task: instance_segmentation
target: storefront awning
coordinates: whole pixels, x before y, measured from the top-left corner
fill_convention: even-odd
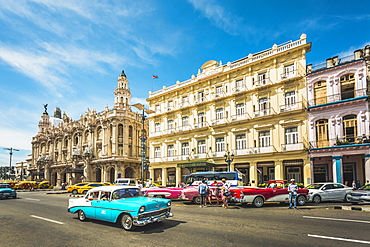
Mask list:
[[[177,167],[186,168],[208,168],[213,167],[216,165],[213,163],[208,162],[208,159],[196,159],[198,160],[193,160],[189,162],[177,164]]]

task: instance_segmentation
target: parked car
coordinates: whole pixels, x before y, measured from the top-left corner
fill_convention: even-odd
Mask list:
[[[136,184],[136,180],[133,178],[117,178],[114,183],[116,185],[128,185],[135,186]]]
[[[118,223],[126,230],[132,230],[137,226],[143,226],[150,223],[159,222],[173,215],[171,211],[171,201],[168,199],[143,197],[139,188],[135,186],[102,186],[91,189],[84,198],[69,199],[68,212],[73,213],[77,213],[79,221],[84,221],[87,219],[94,219],[116,223]]]
[[[37,184],[37,186],[38,189],[51,189],[55,187],[49,183],[51,182],[47,181],[43,181]]]
[[[73,194],[77,194],[78,192],[77,193],[77,188],[85,185],[89,183],[85,182],[82,182],[84,183],[77,183],[73,185],[68,186],[67,188],[67,192],[72,192]],[[73,193],[73,192],[75,189],[76,191]]]
[[[184,188],[172,187],[151,187],[149,188],[144,188],[143,191],[144,196],[157,197],[161,198],[174,199],[179,199],[181,192]]]
[[[104,183],[97,182],[95,183],[89,183],[82,186],[77,187],[77,188],[72,191],[72,194],[85,194],[91,189],[95,187],[106,186],[108,186]]]
[[[370,184],[368,184],[361,187],[357,190],[355,190],[351,192],[347,195],[347,200],[353,204],[364,203],[370,203]]]
[[[0,198],[8,198],[10,197],[15,199],[17,196],[16,190],[12,189],[10,185],[7,183],[0,183]]]
[[[187,200],[197,204],[200,204],[200,195],[198,191],[198,186],[190,186],[185,188],[181,191],[181,194],[179,198],[179,199],[183,200]],[[216,187],[209,186],[211,193],[211,200],[216,200],[216,198],[214,195],[214,190],[216,190]],[[220,197],[219,196],[219,200],[221,200],[221,193],[219,193]]]
[[[20,181],[20,182],[14,185],[14,189],[26,189],[35,188],[33,189],[37,188],[37,182],[35,181]]]
[[[230,192],[232,196],[231,200],[236,202],[243,203],[251,203],[255,207],[262,207],[264,204],[264,202],[289,202],[289,197],[288,186],[286,186],[287,180],[269,180],[266,188],[250,187],[231,187]],[[308,189],[299,189],[296,200],[297,200],[297,205],[302,206],[306,204],[306,198],[308,194]]]
[[[315,183],[307,186],[305,188],[309,190],[308,199],[309,202],[319,203],[323,201],[336,201],[340,200],[347,201],[347,194],[351,192],[352,192],[353,188],[339,183]]]

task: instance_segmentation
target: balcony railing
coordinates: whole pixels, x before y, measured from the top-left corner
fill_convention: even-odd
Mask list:
[[[196,99],[195,104],[200,104],[201,103],[208,102],[208,99],[205,97],[200,97]]]
[[[297,70],[293,70],[295,71],[286,72],[282,74],[281,75],[281,80],[285,80],[293,78],[298,76],[298,72]]]
[[[274,108],[266,108],[268,109],[259,110],[255,111],[254,114],[255,117],[259,117],[271,115],[276,113],[275,112],[273,109]]]
[[[228,123],[228,122],[227,118],[218,118],[220,119],[216,119],[212,120],[212,125],[219,125],[223,124]]]
[[[150,135],[151,137],[155,137],[163,135],[162,131],[154,131],[156,132],[151,132]]]
[[[272,81],[268,78],[264,78],[266,79],[263,79],[256,81],[254,87],[256,88],[264,86],[271,85],[272,83]]]
[[[365,89],[360,89],[352,91],[348,91],[341,93],[331,95],[323,96],[325,97],[320,97],[313,99],[309,100],[309,106],[312,106],[324,104],[328,103],[335,102],[342,100],[353,98],[364,96],[366,95],[366,89],[364,88]]]
[[[250,148],[252,149],[251,151],[256,154],[261,153],[270,153],[274,152],[275,149],[274,146],[268,146],[266,147],[260,147]]]
[[[347,135],[340,138],[332,139],[328,140],[312,141],[310,143],[310,148],[316,148],[333,147],[345,145],[352,145],[359,144],[370,143],[370,136],[366,135],[356,136],[351,135]]]
[[[191,126],[189,125],[184,125],[186,126],[182,126],[178,127],[178,131],[180,132],[184,131],[188,131],[191,130]]]
[[[205,127],[209,127],[209,126],[208,122],[202,122],[194,124],[194,129],[205,128]]]
[[[281,146],[281,150],[284,151],[290,151],[303,150],[304,148],[304,144],[302,143],[296,143],[292,144],[282,144]]]
[[[218,151],[220,152],[215,152],[211,155],[214,157],[224,157],[225,153],[225,151]]]
[[[244,86],[238,86],[240,87],[233,88],[233,93],[238,93],[242,92],[247,91],[247,88]]]
[[[176,133],[176,130],[173,128],[165,130],[165,134],[172,134]]]
[[[280,106],[280,113],[292,111],[296,110],[300,110],[304,109],[305,106],[304,105],[302,102],[297,102],[293,104],[288,104]]]
[[[193,155],[194,157],[194,159],[203,159],[207,158],[207,153],[200,153],[202,154],[197,154]]]
[[[246,120],[251,118],[249,114],[248,113],[244,113],[244,114],[233,115],[231,120],[234,122],[235,121]]]

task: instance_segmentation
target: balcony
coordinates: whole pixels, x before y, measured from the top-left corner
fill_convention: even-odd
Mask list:
[[[339,138],[327,140],[311,141],[310,144],[310,148],[316,148],[335,147],[347,145],[365,144],[370,143],[370,136],[364,135],[356,136],[350,135],[349,135]]]
[[[280,113],[288,112],[297,110],[301,110],[304,109],[304,104],[301,102],[297,102],[293,104],[288,104],[280,106]]]
[[[282,74],[281,75],[281,80],[285,80],[293,78],[298,76],[298,72],[297,70],[293,70],[295,71],[286,72]]]
[[[224,157],[225,153],[225,151],[220,151],[218,152],[214,152],[212,156],[215,157]]]
[[[225,118],[219,118],[221,119],[216,119],[212,120],[212,125],[214,126],[215,125],[219,125],[228,123],[227,119]]]
[[[194,131],[196,129],[205,128],[209,127],[209,126],[208,122],[202,122],[194,124]]]
[[[163,160],[164,162],[168,162],[175,161],[179,160],[178,156],[167,156],[169,157],[164,157]]]
[[[162,131],[154,131],[156,132],[151,132],[150,135],[150,137],[155,137],[163,135]]]
[[[233,115],[231,120],[233,121],[231,122],[237,121],[246,120],[251,118],[249,114],[248,113],[244,113],[244,114]]]
[[[158,158],[150,158],[150,163],[158,163],[163,162],[163,159],[160,157],[156,157]]]
[[[184,125],[186,126],[182,126],[178,127],[178,131],[181,132],[186,131],[190,131],[191,130],[191,126],[189,125]]]
[[[198,154],[194,155],[194,159],[203,159],[207,158],[207,153],[200,153],[202,154]]]
[[[354,90],[342,92],[337,94],[329,95],[322,97],[320,97],[309,100],[309,106],[314,106],[329,103],[333,102],[337,102],[343,100],[359,97],[365,96],[366,94],[366,89],[357,89],[359,90]]]
[[[241,86],[239,87],[233,88],[233,93],[235,94],[236,93],[240,93],[248,90],[247,89],[245,86]]]
[[[165,130],[165,134],[172,134],[176,133],[176,130],[173,128]]]
[[[255,88],[257,88],[265,86],[272,85],[272,81],[268,78],[264,78],[266,79],[262,79],[255,82],[254,87]]]
[[[198,104],[208,102],[208,99],[205,97],[200,97],[196,99],[195,104]]]
[[[303,150],[304,148],[304,144],[302,143],[296,143],[292,144],[282,144],[281,146],[281,150],[284,151],[292,151]]]
[[[267,116],[271,115],[275,113],[273,109],[271,108],[266,108],[268,109],[259,110],[254,112],[254,117],[260,117]]]
[[[250,151],[255,154],[264,153],[270,153],[274,152],[275,149],[274,146],[268,146],[266,147],[259,147],[251,148],[251,150]]]
[[[250,153],[249,150],[250,149],[235,149],[237,150],[233,150],[234,155],[246,155]]]

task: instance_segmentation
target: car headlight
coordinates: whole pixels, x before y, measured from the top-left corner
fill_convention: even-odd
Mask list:
[[[171,201],[168,201],[167,206],[171,206]]]
[[[139,213],[141,213],[145,211],[145,206],[141,206],[139,210]]]

